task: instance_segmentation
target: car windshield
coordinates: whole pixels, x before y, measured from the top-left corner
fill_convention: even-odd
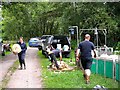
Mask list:
[[[51,37],[49,36],[42,36],[41,39],[46,39],[47,37]]]
[[[63,36],[55,36],[53,40],[53,43],[57,43],[68,44],[68,42],[67,37]]]

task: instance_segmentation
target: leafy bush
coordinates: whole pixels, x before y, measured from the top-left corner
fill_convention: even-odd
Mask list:
[[[77,44],[76,40],[71,40],[71,49],[75,50],[77,48]]]
[[[115,50],[117,50],[117,52],[115,52],[115,54],[120,55],[120,42],[118,42],[116,46]]]
[[[116,50],[120,50],[120,42],[118,42],[116,48]]]

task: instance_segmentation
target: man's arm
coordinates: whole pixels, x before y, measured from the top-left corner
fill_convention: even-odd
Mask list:
[[[93,43],[92,44],[92,49],[94,53],[94,58],[96,58],[96,56],[95,47]]]
[[[25,52],[27,50],[27,46],[24,42],[24,49],[23,47],[22,52]]]
[[[94,54],[94,58],[96,58],[96,54],[95,49],[93,50]]]
[[[80,54],[80,49],[77,49],[76,52],[76,61],[78,61],[80,56],[79,52]]]

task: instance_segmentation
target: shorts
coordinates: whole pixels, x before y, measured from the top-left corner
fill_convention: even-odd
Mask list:
[[[89,58],[82,58],[81,56],[81,63],[84,70],[86,69],[90,69],[92,65],[92,60],[93,62],[92,58],[87,57]]]

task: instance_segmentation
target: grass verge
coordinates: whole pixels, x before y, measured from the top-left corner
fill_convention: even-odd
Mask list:
[[[5,54],[5,56],[2,56],[2,54],[0,54],[0,59],[1,59],[7,55],[11,54],[11,52],[10,51],[6,51]]]
[[[1,83],[1,85],[0,90],[2,89],[3,90],[4,87],[5,89],[7,85],[10,79],[10,78],[14,72],[15,72],[18,67],[19,63],[18,60],[16,60],[13,65],[9,68],[7,73],[4,77]]]
[[[42,68],[42,72],[43,84],[45,88],[92,88],[97,85],[105,86],[107,88],[118,88],[118,82],[117,82],[112,79],[106,78],[100,75],[95,74],[91,74],[91,79],[90,77],[91,83],[88,85],[86,85],[82,75],[82,71],[78,70],[74,70],[70,72],[53,72],[47,69],[47,67],[50,63],[47,58],[45,58],[42,54],[40,50],[38,53],[38,54],[40,58],[40,64]],[[69,62],[70,57],[69,59],[62,59],[65,60],[67,62]]]
[[[10,51],[6,51],[5,54],[6,55],[8,55],[12,53]]]
[[[2,59],[2,55],[0,53],[0,61]]]

